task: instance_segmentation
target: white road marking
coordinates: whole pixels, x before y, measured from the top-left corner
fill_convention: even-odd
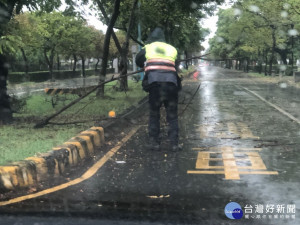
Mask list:
[[[242,88],[252,94],[258,98],[272,107],[278,110],[279,112],[288,117],[292,120],[299,124],[300,124],[300,120],[296,118],[292,115],[281,108],[270,102],[265,99],[258,94],[253,91],[250,90],[246,88],[241,86]]]

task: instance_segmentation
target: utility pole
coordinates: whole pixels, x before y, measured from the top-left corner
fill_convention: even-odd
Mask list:
[[[294,74],[294,52],[293,50],[294,46],[294,36],[292,36],[292,74]],[[294,28],[294,24],[291,24],[292,31]]]
[[[138,51],[137,52],[138,46],[136,45],[132,45],[132,50],[131,48],[133,63],[133,72],[137,71],[137,67],[135,63],[135,61],[136,55]]]
[[[141,4],[139,0],[138,5],[138,13],[139,11],[138,16],[139,14],[138,22],[139,20],[138,25],[138,41],[141,42],[141,29],[140,14],[140,8]],[[144,72],[140,72],[139,75],[140,75],[140,79],[143,80],[144,76]],[[142,47],[139,45],[138,46],[139,51],[140,51]]]

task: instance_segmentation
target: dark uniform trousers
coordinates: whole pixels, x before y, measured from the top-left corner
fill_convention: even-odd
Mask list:
[[[175,84],[171,83],[156,82],[154,85],[152,82],[149,92],[149,106],[150,110],[149,119],[149,124],[148,126],[150,139],[158,143],[159,143],[160,125],[160,107],[164,104],[166,111],[167,117],[166,117],[168,125],[168,138],[172,145],[178,145],[178,111],[177,113],[178,107],[178,89]]]

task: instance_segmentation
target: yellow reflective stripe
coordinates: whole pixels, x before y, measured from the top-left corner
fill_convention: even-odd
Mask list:
[[[145,62],[148,63],[165,63],[170,64],[175,66],[175,62],[167,59],[162,59],[157,58],[153,59],[150,59]]]
[[[172,71],[176,72],[176,69],[173,67],[167,66],[163,66],[156,65],[152,66],[147,66],[145,69],[145,71],[154,70],[163,70]]]

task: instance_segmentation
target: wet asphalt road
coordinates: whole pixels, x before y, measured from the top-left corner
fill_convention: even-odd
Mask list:
[[[95,175],[81,183],[53,193],[0,208],[0,224],[211,224],[215,225],[230,224],[300,224],[299,208],[300,204],[300,192],[299,188],[300,172],[299,162],[300,158],[300,124],[260,99],[249,91],[253,91],[267,101],[277,106],[296,119],[300,120],[300,91],[285,85],[258,83],[233,71],[212,67],[201,67],[198,80],[187,80],[181,93],[179,106],[180,142],[183,146],[183,151],[171,153],[163,142],[161,152],[150,152],[145,147],[147,136],[147,108],[141,109],[128,120],[120,122],[107,132],[108,143],[104,151],[108,151],[115,145],[115,141],[125,137],[134,129],[138,129],[105,164],[101,167]],[[245,215],[239,220],[231,220],[225,216],[224,207],[231,201],[239,203]],[[162,140],[166,139],[164,120],[162,118]],[[95,158],[95,162],[103,157],[104,152]],[[77,171],[79,177],[84,171]],[[114,139],[116,133],[121,136]]]

